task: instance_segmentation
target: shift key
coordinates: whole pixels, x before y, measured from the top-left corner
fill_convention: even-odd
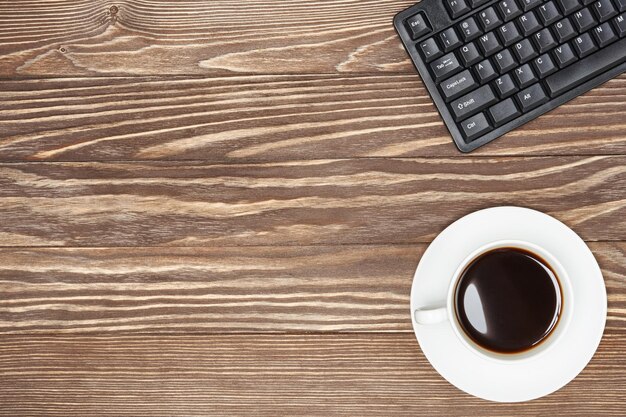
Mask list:
[[[454,114],[455,121],[459,121],[478,112],[495,103],[497,100],[488,84],[481,87],[469,93],[450,103],[451,108]]]
[[[453,51],[435,60],[430,64],[436,81],[438,81],[445,77],[453,74],[457,72],[462,68],[457,59]]]

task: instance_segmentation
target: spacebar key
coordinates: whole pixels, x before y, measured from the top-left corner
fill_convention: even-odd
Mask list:
[[[575,63],[546,78],[545,82],[551,97],[557,96],[581,84],[626,61],[626,38],[622,39]]]

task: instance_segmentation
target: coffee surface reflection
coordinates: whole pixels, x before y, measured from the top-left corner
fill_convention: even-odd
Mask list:
[[[519,353],[537,346],[550,334],[558,322],[563,302],[558,278],[549,265],[537,255],[519,248],[499,248],[480,255],[466,267],[457,285],[455,297],[455,307],[458,320],[468,337],[484,349],[500,353]]]

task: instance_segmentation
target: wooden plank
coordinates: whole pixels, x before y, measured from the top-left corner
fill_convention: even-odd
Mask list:
[[[164,248],[0,249],[0,333],[13,334],[141,331],[168,333],[292,332],[298,331],[335,332],[410,332],[409,297],[413,273],[426,245],[204,248]],[[590,245],[603,270],[609,299],[609,327],[623,329],[626,318],[626,242],[616,243],[594,243]]]
[[[524,403],[500,404],[477,399],[457,390],[436,373],[423,356],[412,334],[338,335],[229,335],[101,335],[80,337],[50,336],[10,336],[0,338],[0,415],[13,417],[31,415],[62,416],[108,415],[123,416],[191,415],[231,416],[236,415],[273,416],[438,416],[465,417],[469,415],[515,417],[544,415],[581,417],[596,416],[623,417],[626,413],[626,363],[623,358],[626,348],[626,332],[606,333],[598,351],[588,366],[574,381],[555,393],[541,399]]]
[[[583,157],[400,159],[324,160],[242,165],[208,165],[187,163],[25,163],[0,165],[0,217],[7,220],[0,223],[0,246],[208,246],[397,243],[428,242],[446,226],[463,215],[482,208],[500,205],[521,205],[552,214],[573,228],[586,240],[625,240],[626,233],[626,157],[597,156]]]
[[[197,159],[218,162],[245,162],[327,158],[432,156],[460,156],[430,98],[416,75],[352,76],[318,75],[210,78],[81,78],[8,81],[0,82],[0,161],[33,160],[152,160]],[[471,156],[500,155],[541,155],[626,154],[626,75],[623,75],[471,154]]]
[[[117,75],[263,73],[412,72],[410,64],[392,25],[393,15],[415,2],[411,0],[344,0],[340,1],[302,0],[214,1],[108,0],[36,0],[27,2],[0,2],[0,77],[72,75]]]

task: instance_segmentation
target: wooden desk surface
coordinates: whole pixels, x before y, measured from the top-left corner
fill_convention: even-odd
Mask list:
[[[392,16],[413,0],[260,0],[256,1],[66,0],[0,1],[0,416],[164,415],[475,416],[626,416],[626,75],[613,80],[468,156],[458,153],[392,28]],[[507,204],[531,207],[559,217],[588,241],[603,270],[609,297],[608,325],[598,353],[577,379],[555,394],[524,404],[495,404],[470,397],[448,384],[428,364],[414,339],[407,307],[412,275],[426,245],[450,222],[476,209]]]

